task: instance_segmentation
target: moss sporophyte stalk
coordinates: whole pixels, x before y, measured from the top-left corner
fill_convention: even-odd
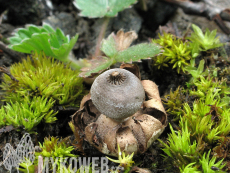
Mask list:
[[[54,112],[52,109],[54,105],[72,106],[79,106],[79,102],[82,96],[84,89],[82,84],[83,80],[78,77],[78,72],[71,69],[69,65],[64,65],[63,63],[55,61],[53,58],[48,58],[42,54],[35,54],[30,57],[23,59],[21,63],[17,63],[12,65],[8,74],[3,74],[3,80],[1,87],[4,91],[4,99],[8,104],[0,109],[1,113],[0,117],[2,120],[0,126],[9,125],[14,125],[15,127],[24,126],[26,130],[31,131],[33,127],[40,123],[42,119],[46,123],[51,123],[55,121],[57,112]],[[19,107],[24,108],[19,110]]]

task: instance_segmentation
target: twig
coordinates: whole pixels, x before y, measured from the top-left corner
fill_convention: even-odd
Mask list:
[[[10,77],[13,81],[19,82],[8,70],[5,66],[1,67],[0,68],[0,72],[4,73]]]
[[[12,59],[19,61],[21,58],[25,56],[25,54],[17,52],[7,47],[8,46],[4,44],[4,43],[0,41],[0,50],[1,50],[5,53],[9,55],[11,58],[12,56]]]
[[[230,30],[229,29],[224,23],[219,14],[217,14],[217,15],[213,17],[213,19],[222,30],[224,32],[229,35],[230,34]]]

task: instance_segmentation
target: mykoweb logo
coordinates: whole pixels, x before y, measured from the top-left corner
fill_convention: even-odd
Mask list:
[[[109,168],[108,165],[108,159],[105,157],[63,157],[56,157],[55,159],[52,157],[47,157],[43,158],[42,156],[38,156],[38,173],[48,173],[51,171],[54,173],[56,173],[59,169],[58,173],[63,173],[67,172],[76,173],[74,172],[87,173],[91,172],[94,173],[106,173],[110,170],[114,171],[118,169],[120,167],[115,167]],[[16,168],[18,173],[19,173],[19,167],[20,163],[25,162],[27,166],[27,172],[29,173],[29,167],[34,164],[33,163],[35,159],[35,148],[30,136],[28,133],[24,134],[18,145],[16,149],[15,149],[8,143],[5,145],[3,155],[3,160],[0,164],[5,166],[5,168],[11,172],[12,168],[14,167]]]
[[[54,160],[51,156],[51,158],[47,158],[47,156],[44,161],[44,167],[42,170],[42,172],[47,173],[49,172],[49,163],[51,163],[52,167],[52,172],[56,172],[58,163],[59,163],[60,167],[60,173],[64,173],[65,170],[70,170],[74,172],[77,172],[79,168],[80,172],[81,173],[89,173],[90,171],[90,170],[94,173],[108,173],[109,169],[108,164],[108,159],[105,157],[100,157],[102,158],[96,157],[77,157],[79,158],[73,157],[67,157],[63,158],[61,157],[57,157],[54,162]],[[112,168],[109,170],[116,170],[116,168]],[[100,161],[100,169],[98,166]]]

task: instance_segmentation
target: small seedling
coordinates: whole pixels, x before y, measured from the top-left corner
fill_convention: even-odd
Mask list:
[[[128,49],[133,40],[137,38],[136,34],[133,32],[128,32],[124,34],[124,31],[119,31],[116,36],[112,33],[106,40],[103,40],[107,26],[111,17],[115,17],[119,11],[123,10],[131,5],[137,1],[135,0],[128,0],[124,1],[116,0],[112,1],[106,0],[100,0],[96,3],[92,0],[75,0],[74,5],[81,10],[80,15],[92,18],[103,17],[104,22],[102,25],[101,31],[98,37],[95,52],[93,56],[93,61],[88,62],[91,64],[81,75],[83,77],[88,77],[93,73],[97,73],[102,71],[108,68],[112,65],[118,62],[125,63],[136,61],[140,61],[140,59],[144,59],[155,56],[156,54],[161,53],[159,49],[156,45],[152,44],[141,44],[133,46]],[[105,53],[106,57],[99,57],[101,54],[100,50]],[[127,46],[123,44],[128,43]]]
[[[208,74],[208,70],[207,70],[204,72],[203,73],[205,61],[203,60],[200,61],[198,68],[195,67],[195,61],[193,60],[191,60],[190,63],[191,64],[185,67],[185,71],[189,72],[192,76],[192,77],[186,85],[189,87],[195,82],[202,76],[207,76]]]
[[[122,168],[123,166],[125,170],[129,170],[131,167],[133,163],[134,165],[134,161],[132,160],[134,153],[133,153],[130,155],[125,156],[125,153],[120,151],[120,149],[119,144],[117,145],[118,151],[118,160],[112,159],[108,157],[107,158],[111,161],[115,163],[119,163]]]

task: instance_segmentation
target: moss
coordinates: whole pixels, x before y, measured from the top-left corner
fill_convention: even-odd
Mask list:
[[[164,52],[159,56],[153,59],[154,61],[154,66],[157,66],[158,70],[159,69],[163,67],[167,67],[169,63],[170,64],[172,65],[172,68],[176,68],[178,73],[182,72],[180,71],[184,72],[184,68],[187,64],[188,66],[189,61],[192,57],[191,56],[191,50],[190,46],[188,42],[185,42],[181,39],[177,38],[173,35],[171,34],[163,33],[163,36],[159,35],[159,39],[153,40],[153,42],[158,44],[163,47]]]
[[[170,114],[171,115],[173,115],[173,121],[175,121],[179,120],[179,119],[183,112],[182,109],[183,111],[183,101],[185,101],[185,99],[186,99],[183,91],[185,90],[179,86],[174,92],[171,89],[170,94],[164,96],[164,98],[162,98],[163,101],[166,106],[166,112]]]
[[[179,118],[180,120],[179,129],[176,133],[170,125],[171,133],[169,136],[167,144],[162,141],[160,142],[164,145],[163,150],[166,154],[165,158],[168,164],[173,163],[173,166],[177,167],[180,172],[188,172],[192,170],[195,172],[214,172],[215,169],[221,172],[224,168],[225,164],[224,163],[226,160],[229,164],[228,158],[223,158],[223,155],[230,151],[225,147],[228,145],[228,136],[230,132],[230,120],[229,116],[230,112],[230,108],[229,104],[230,98],[229,96],[230,92],[226,78],[219,78],[217,67],[213,67],[211,70],[207,68],[205,70],[205,61],[201,60],[197,69],[194,62],[187,66],[186,69],[192,77],[187,84],[188,88],[181,92],[179,88],[175,91],[165,96],[165,99],[167,108],[167,112]],[[194,103],[187,102],[192,99]],[[184,93],[190,93],[187,95]]]
[[[29,132],[33,131],[33,128],[39,124],[43,119],[45,123],[52,123],[57,120],[56,119],[55,115],[58,113],[52,110],[55,101],[52,99],[48,99],[43,97],[37,96],[36,96],[31,99],[28,97],[24,97],[22,98],[18,97],[18,101],[19,100],[21,99],[20,103],[19,101],[14,102],[14,104],[11,100],[6,106],[2,106],[0,110],[0,128],[3,126],[8,125],[12,125],[17,128],[22,126],[25,130]]]
[[[224,100],[220,100],[217,95],[220,93],[216,92],[216,93],[209,92],[206,97],[198,100],[193,103],[192,110],[185,102],[184,110],[185,114],[182,118],[182,124],[184,123],[188,123],[188,127],[192,134],[191,136],[195,139],[200,138],[206,143],[210,145],[216,142],[223,137],[227,135],[230,131],[230,126],[227,124],[230,124],[230,119],[228,115],[229,115],[228,103]]]
[[[37,152],[36,155],[37,156],[42,155],[40,156],[47,157],[54,157],[52,158],[59,157],[78,157],[70,152],[74,150],[73,146],[69,146],[66,144],[68,140],[68,138],[60,140],[56,137],[46,137],[44,140],[43,144],[39,143],[39,145],[42,150],[41,152]]]
[[[118,166],[125,168],[123,169],[127,172],[130,171],[131,168],[134,163],[133,159],[134,153],[130,154],[132,155],[127,155],[126,157],[125,152],[121,152],[120,149],[119,144],[117,144],[118,152],[117,151],[118,155],[118,160],[112,159],[108,157],[106,158],[115,163],[119,163],[120,165]]]
[[[67,144],[69,139],[68,137],[64,139],[60,139],[56,137],[46,137],[44,140],[43,144],[39,143],[39,144],[41,151],[42,152],[35,152],[35,158],[34,163],[31,163],[30,160],[26,160],[26,162],[19,163],[22,168],[20,168],[20,171],[27,173],[27,167],[28,165],[29,172],[35,171],[38,164],[38,156],[42,156],[44,158],[53,158],[54,163],[51,163],[51,161],[49,161],[48,165],[44,165],[46,166],[50,166],[48,167],[52,170],[55,167],[55,169],[58,171],[56,172],[61,172],[61,168],[64,169],[63,171],[73,172],[72,169],[71,170],[69,166],[66,170],[64,166],[61,167],[61,164],[65,162],[64,158],[69,157],[78,157],[77,155],[70,153],[74,150],[73,146],[71,146]],[[54,165],[56,164],[56,167]]]
[[[199,154],[200,149],[199,146],[196,141],[192,141],[190,138],[191,131],[190,133],[187,127],[187,124],[183,124],[183,126],[181,130],[176,132],[173,129],[171,125],[170,126],[171,132],[172,132],[168,137],[168,143],[164,143],[163,141],[159,140],[164,146],[164,147],[163,151],[167,154],[166,159],[169,163],[171,163],[179,169],[179,168],[189,164],[190,163],[197,162],[197,158],[201,157],[200,156]]]
[[[80,98],[81,100],[84,91],[83,84],[83,79],[78,77],[78,72],[71,69],[68,65],[64,65],[63,63],[55,61],[53,58],[48,58],[43,55],[34,54],[31,58],[29,57],[23,59],[21,63],[17,63],[12,65],[9,72],[5,68],[4,70],[6,74],[3,75],[3,83],[0,85],[5,92],[4,99],[8,104],[4,106],[0,109],[0,127],[7,125],[12,125],[15,127],[19,127],[23,126],[26,131],[31,132],[33,131],[35,126],[37,126],[42,120],[46,123],[53,123],[56,119],[55,115],[58,113],[53,111],[53,107],[56,105],[73,106],[79,106]]]
[[[62,105],[71,105],[78,106],[80,100],[82,95],[83,89],[83,79],[78,77],[78,72],[71,69],[68,65],[64,65],[63,63],[55,61],[53,58],[47,58],[43,55],[34,54],[31,59],[29,56],[21,61],[23,62],[12,65],[10,69],[10,74],[17,80],[12,80],[9,75],[4,74],[3,77],[2,89],[6,92],[5,97],[5,101],[9,102],[10,101],[14,102],[19,101],[22,97],[29,96],[31,97],[38,96],[55,99],[55,104]]]
[[[167,67],[171,64],[172,68],[176,68],[178,73],[185,72],[185,68],[189,65],[189,61],[194,59],[195,58],[202,52],[219,47],[224,45],[220,43],[219,38],[216,38],[216,30],[210,32],[208,28],[204,34],[201,29],[197,26],[196,25],[192,25],[194,32],[188,37],[186,39],[178,38],[172,34],[163,32],[163,36],[159,34],[159,39],[156,39],[152,41],[162,46],[163,52],[162,54],[158,56],[153,58],[154,63],[152,64],[155,66],[159,69],[162,69],[163,67]]]
[[[194,45],[197,45],[200,51],[205,51],[216,48],[224,45],[222,43],[221,44],[219,38],[216,38],[216,34],[217,30],[216,30],[211,31],[207,28],[204,35],[202,31],[198,26],[197,26],[193,24],[192,23],[192,27],[194,31],[191,35],[191,36],[186,39],[188,39],[192,41],[194,48]]]

